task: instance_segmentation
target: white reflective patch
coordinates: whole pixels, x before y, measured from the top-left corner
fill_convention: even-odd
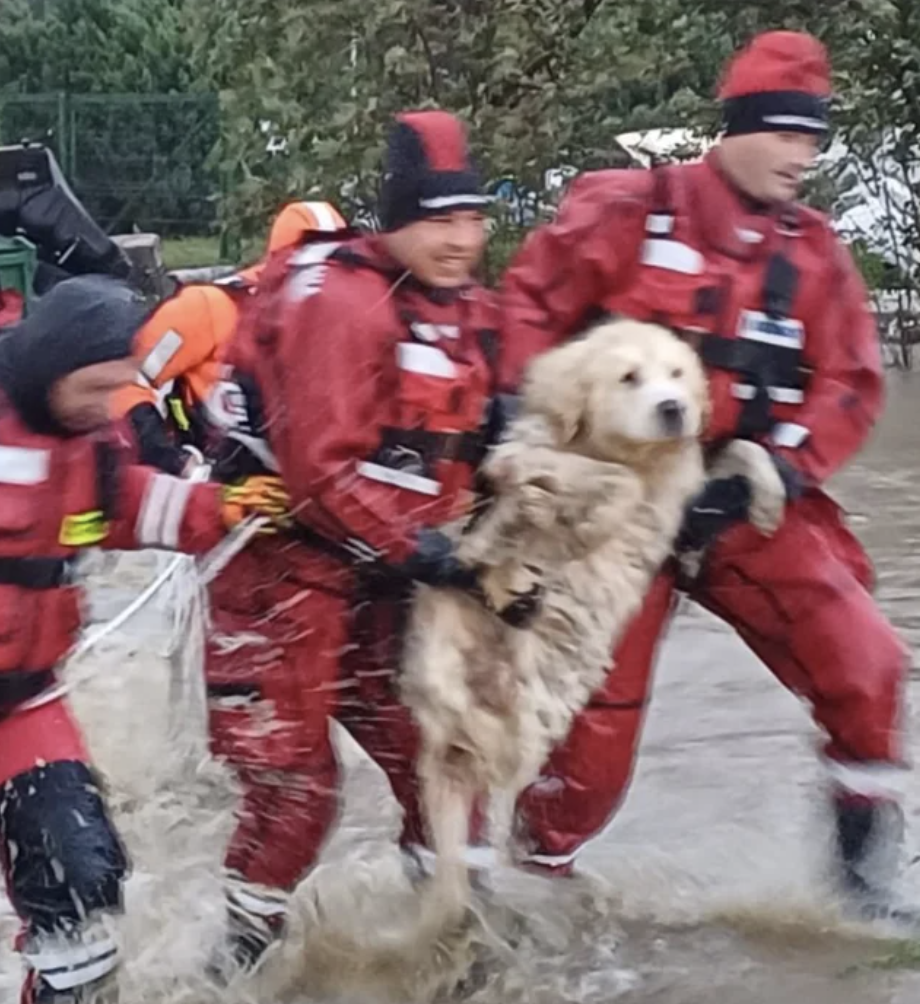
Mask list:
[[[704,268],[704,260],[701,254],[693,248],[681,242],[667,239],[646,239],[643,244],[641,252],[641,261],[643,265],[686,274],[695,275],[703,273]]]
[[[793,404],[801,404],[804,400],[804,392],[800,389],[776,387],[768,387],[768,396],[774,403]],[[752,400],[755,396],[755,388],[748,384],[736,384],[732,386],[733,396],[740,400]]]
[[[152,477],[139,512],[135,532],[139,546],[158,546],[170,549],[177,549],[179,542],[179,535],[189,496],[193,486],[190,482],[164,474],[157,474]]]
[[[429,343],[433,343],[438,341],[442,338],[453,340],[458,340],[461,331],[457,325],[444,325],[413,322],[409,327],[415,337],[422,341]]]
[[[22,447],[0,446],[0,483],[19,485],[32,485],[41,483],[47,480],[50,467],[50,451]]]
[[[739,317],[738,333],[740,337],[766,344],[792,349],[801,349],[804,345],[805,335],[803,322],[792,318],[772,318],[762,312],[744,310]]]
[[[112,937],[97,924],[93,929],[83,931],[71,938],[55,935],[41,935],[23,949],[23,956],[30,967],[41,975],[42,980],[54,990],[61,993],[89,985],[100,980],[114,970],[119,962],[118,946]]]
[[[551,868],[559,868],[564,867],[572,863],[584,847],[580,845],[576,850],[568,854],[554,855],[530,854],[523,858],[523,863],[530,863]]]
[[[448,355],[441,349],[431,345],[408,342],[400,342],[397,347],[397,364],[401,370],[431,376],[443,378],[453,378],[456,374],[456,367]]]
[[[803,128],[818,131],[825,131],[827,128],[827,122],[821,119],[808,116],[786,114],[784,115],[772,115],[763,117],[763,121],[768,124],[782,127],[797,128]]]
[[[646,232],[651,234],[664,235],[671,233],[674,225],[674,217],[669,214],[649,214],[646,218]]]
[[[322,202],[312,202],[308,201],[302,203],[308,211],[310,211],[317,221],[317,228],[321,231],[334,231],[340,228],[342,224],[336,217],[330,206],[326,203]]]
[[[419,200],[419,207],[426,209],[446,209],[450,207],[460,207],[485,206],[492,202],[491,197],[471,194],[436,197]]]
[[[141,366],[141,372],[152,384],[157,380],[169,362],[182,347],[183,340],[178,331],[169,328],[161,337],[145,358]]]
[[[367,461],[358,463],[357,470],[360,475],[369,479],[430,496],[438,496],[442,491],[440,483],[432,479]]]
[[[294,252],[288,260],[291,265],[299,267],[319,264],[326,260],[337,248],[341,246],[342,242],[320,242],[308,244]]]
[[[276,473],[280,473],[280,466],[277,459],[267,441],[263,438],[237,430],[233,430],[227,433],[227,438],[240,444],[248,450],[268,469]]]
[[[287,298],[292,301],[302,301],[316,294],[321,290],[328,268],[324,266],[312,266],[300,269],[292,274],[287,283],[286,292]]]
[[[228,889],[228,898],[241,909],[252,915],[260,917],[274,917],[283,916],[287,913],[289,898],[284,892],[270,890],[261,891],[257,886],[248,889],[241,884]]]
[[[825,759],[823,763],[832,781],[848,792],[870,798],[882,798],[900,800],[904,796],[910,777],[910,771],[882,762],[851,762],[843,763]]]
[[[771,433],[771,439],[775,446],[796,449],[803,445],[811,435],[810,431],[806,426],[796,423],[777,423]]]
[[[764,239],[763,234],[755,230],[744,228],[736,228],[736,233],[741,241],[748,244],[758,244]]]
[[[289,300],[298,301],[309,298],[320,291],[329,267],[324,263],[337,248],[341,246],[341,242],[310,243],[291,254],[289,262],[295,269],[287,282],[286,295]]]
[[[461,852],[461,859],[470,869],[482,871],[489,871],[497,867],[500,863],[497,849],[490,846],[466,845]],[[437,859],[437,854],[428,848],[418,844],[411,844],[408,849],[417,860],[423,871],[429,876],[433,875]]]
[[[232,289],[247,289],[251,285],[239,275],[234,273],[229,275],[213,280],[212,284],[216,286]]]

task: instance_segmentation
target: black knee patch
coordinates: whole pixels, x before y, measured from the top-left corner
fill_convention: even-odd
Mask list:
[[[128,868],[126,852],[108,816],[96,778],[85,764],[75,761],[62,761],[36,767],[9,780],[0,791],[0,827],[8,869],[10,897],[15,910],[35,928],[47,931],[78,922],[95,910],[121,910],[122,901],[121,881]]]

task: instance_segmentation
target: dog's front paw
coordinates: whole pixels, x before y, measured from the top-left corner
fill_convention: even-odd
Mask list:
[[[786,500],[785,490],[780,480],[779,490],[769,487],[754,485],[749,518],[751,523],[764,535],[771,536],[778,530],[784,519]]]

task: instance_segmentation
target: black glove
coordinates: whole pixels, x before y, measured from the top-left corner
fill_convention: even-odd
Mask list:
[[[702,550],[727,529],[731,526],[747,519],[752,496],[749,480],[740,474],[727,478],[710,481],[689,505],[685,513],[684,522],[674,547],[678,553]]]
[[[127,414],[138,442],[140,459],[142,464],[154,467],[174,476],[181,477],[190,458],[188,453],[171,440],[166,424],[156,407],[147,401],[136,406]]]
[[[415,551],[397,568],[401,574],[413,580],[430,586],[454,588],[473,591],[479,586],[476,570],[462,566],[456,557],[452,541],[438,529],[424,528],[419,532]]]

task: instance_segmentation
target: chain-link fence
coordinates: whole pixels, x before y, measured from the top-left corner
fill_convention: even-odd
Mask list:
[[[135,228],[169,236],[204,235],[216,233],[221,174],[213,156],[220,136],[220,109],[218,95],[210,93],[174,95],[121,94],[91,95],[53,94],[0,96],[0,143],[15,143],[26,139],[45,142],[53,149],[73,190],[98,222],[110,233],[123,233]]]

